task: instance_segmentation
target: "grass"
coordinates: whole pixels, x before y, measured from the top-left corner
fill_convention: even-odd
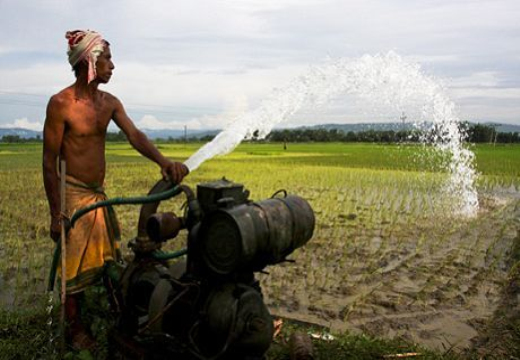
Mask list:
[[[312,338],[312,352],[316,360],[324,359],[353,360],[365,360],[391,358],[398,358],[407,354],[410,358],[446,360],[454,359],[461,359],[458,355],[448,351],[441,353],[429,350],[401,339],[387,340],[373,337],[361,334],[357,335],[346,333],[335,335],[333,340],[325,340],[330,334],[322,329],[299,323],[290,322],[285,324],[281,334],[275,340],[268,353],[268,360],[284,360],[289,359],[292,350],[291,337],[295,334],[313,335],[320,338]],[[411,354],[417,354],[413,357]]]
[[[275,339],[267,354],[267,360],[285,360],[290,359],[292,350],[291,337],[296,333],[318,337],[312,339],[312,351],[315,360],[334,358],[340,360],[345,359],[368,360],[382,358],[391,358],[396,355],[415,353],[421,359],[450,360],[461,359],[458,355],[450,351],[442,353],[432,351],[401,339],[387,340],[360,334],[356,335],[347,333],[334,334],[334,340],[327,340],[331,335],[326,329],[307,324],[285,320],[281,332]],[[52,318],[57,318],[56,309],[52,315],[37,309],[9,311],[0,310],[0,359],[57,359],[59,352],[59,341],[57,323],[48,323]],[[98,319],[109,317],[108,312],[104,313],[99,309],[101,290],[98,295],[90,292],[87,311],[94,320],[93,332],[99,343],[106,344],[107,322]],[[103,359],[108,358],[105,346],[94,355],[87,351],[75,351],[68,349],[63,358],[80,360]]]
[[[19,310],[15,312],[0,310],[0,347],[1,351],[0,355],[0,359],[51,359],[53,346],[49,344],[50,337],[48,333],[47,323],[48,317],[44,311],[31,309],[27,310]]]
[[[331,329],[340,340],[329,343],[315,340],[316,358],[366,359],[392,354],[416,351],[415,343],[421,340],[417,323],[431,321],[423,314],[442,313],[445,306],[462,312],[468,309],[492,307],[506,298],[500,294],[501,284],[507,283],[518,266],[518,260],[510,260],[511,248],[518,224],[514,217],[516,203],[509,200],[508,194],[518,194],[520,187],[520,145],[474,146],[477,170],[481,175],[477,184],[483,211],[474,220],[462,220],[449,215],[451,200],[441,189],[447,175],[438,165],[441,159],[425,155],[426,148],[416,145],[344,144],[290,144],[286,152],[281,144],[249,144],[241,144],[232,154],[207,161],[185,180],[193,188],[199,183],[224,177],[246,185],[255,201],[268,198],[277,190],[283,188],[308,200],[315,211],[317,222],[313,240],[292,255],[294,262],[270,267],[267,275],[259,275],[267,303],[273,312],[296,318],[304,313],[305,319]],[[48,237],[49,219],[41,172],[41,144],[0,144],[0,265],[0,359],[42,358],[53,355],[48,346],[44,293],[53,245]],[[142,157],[127,144],[108,144],[106,188],[110,197],[144,195],[160,177],[157,166]],[[117,207],[123,233],[124,251],[128,240],[135,236],[138,213],[137,206]],[[160,144],[161,151],[172,159],[185,160],[203,144]],[[270,357],[274,359],[288,358],[286,339],[294,328],[288,324],[285,335],[271,348]],[[406,313],[423,315],[423,320],[393,323],[392,316]],[[435,353],[420,349],[426,358],[452,358],[454,352],[443,351]],[[170,250],[185,246],[185,234],[167,245]],[[179,210],[180,200],[161,204],[160,210]],[[378,336],[390,331],[397,341],[384,340]],[[352,327],[363,330],[364,335],[354,335]],[[390,320],[380,323],[369,320],[386,317]],[[518,332],[518,323],[507,324]],[[489,301],[479,295],[487,290]]]

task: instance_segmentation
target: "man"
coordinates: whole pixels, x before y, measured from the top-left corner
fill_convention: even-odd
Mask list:
[[[50,208],[51,222],[51,236],[54,241],[59,241],[61,226],[59,176],[57,169],[58,159],[66,161],[66,173],[67,189],[66,194],[67,212],[69,216],[76,210],[95,202],[106,199],[102,188],[105,176],[105,138],[108,125],[111,120],[124,132],[132,146],[143,155],[158,164],[164,177],[178,184],[189,173],[188,168],[181,163],[170,161],[164,157],[142,132],[137,129],[126,113],[120,101],[112,95],[98,89],[98,85],[108,83],[113,73],[114,67],[109,43],[98,33],[89,30],[85,31],[76,30],[66,34],[69,48],[68,55],[76,77],[75,83],[52,96],[48,104],[44,128],[43,171],[44,184]],[[67,239],[66,264],[67,298],[65,305],[66,318],[69,325],[68,336],[72,345],[78,348],[87,348],[93,346],[93,341],[78,317],[81,297],[85,289],[100,279],[104,263],[118,259],[118,225],[113,213],[103,208],[92,212],[79,219],[74,228],[69,231]]]

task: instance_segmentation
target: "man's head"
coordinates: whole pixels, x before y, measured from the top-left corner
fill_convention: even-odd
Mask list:
[[[86,30],[76,30],[67,32],[65,36],[68,41],[68,50],[67,54],[71,65],[77,78],[83,66],[87,71],[87,84],[97,78],[97,69],[96,64],[100,56],[105,52],[110,53],[108,42],[102,38],[101,34],[94,31]],[[107,80],[99,82],[107,82]]]
[[[96,78],[98,82],[103,84],[108,83],[112,75],[112,72],[115,67],[112,61],[112,56],[109,44],[107,43],[105,47],[103,52],[98,56],[96,64]]]

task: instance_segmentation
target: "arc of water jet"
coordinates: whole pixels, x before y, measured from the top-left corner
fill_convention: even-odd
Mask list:
[[[478,209],[478,199],[475,187],[476,172],[473,167],[474,156],[472,152],[463,148],[462,139],[465,135],[460,131],[454,109],[454,103],[447,97],[443,88],[434,79],[423,74],[418,65],[405,62],[401,57],[393,52],[383,55],[365,55],[356,60],[342,59],[311,68],[308,72],[295,79],[286,87],[275,91],[255,110],[241,115],[210,142],[206,144],[185,162],[191,173],[205,161],[215,156],[229,153],[244,139],[252,137],[256,131],[260,138],[266,137],[275,125],[288,119],[303,106],[314,106],[327,103],[331,99],[343,93],[356,95],[372,106],[377,107],[383,104],[400,113],[408,107],[420,107],[423,121],[428,120],[437,127],[439,140],[434,144],[438,151],[448,153],[451,158],[449,169],[451,173],[450,180],[446,186],[447,192],[459,195],[460,203],[455,206],[457,212],[473,216]],[[420,120],[416,120],[419,128]]]

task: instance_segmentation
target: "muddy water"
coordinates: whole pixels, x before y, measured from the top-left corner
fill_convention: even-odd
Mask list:
[[[361,227],[352,226],[345,231],[345,237],[350,243],[337,244],[331,240],[342,231],[337,229],[321,229],[313,240],[295,256],[296,264],[269,269],[270,275],[262,279],[267,303],[275,314],[330,327],[334,331],[363,332],[382,337],[399,337],[437,349],[455,348],[459,350],[471,347],[471,342],[483,328],[483,324],[491,317],[500,300],[500,293],[508,272],[508,256],[519,231],[520,207],[520,193],[506,191],[480,195],[481,210],[474,220],[437,219],[430,223],[410,224],[389,232],[384,223],[379,228],[362,231]]]

